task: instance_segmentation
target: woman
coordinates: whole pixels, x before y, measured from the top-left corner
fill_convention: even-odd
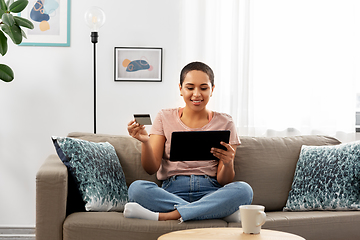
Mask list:
[[[178,108],[161,110],[156,117],[149,136],[144,127],[132,120],[128,125],[128,131],[131,136],[142,142],[141,163],[147,173],[152,174],[157,173],[157,178],[163,181],[161,189],[154,183],[140,180],[132,183],[129,188],[129,203],[125,205],[124,217],[154,220],[178,220],[182,221],[221,218],[227,217],[227,221],[239,221],[239,205],[251,204],[253,195],[252,188],[245,182],[232,182],[235,175],[234,168],[234,159],[237,147],[240,143],[234,123],[229,115],[208,110],[206,106],[214,90],[214,74],[210,67],[200,62],[192,62],[184,67],[181,72],[179,88],[186,105],[184,108]],[[205,131],[209,130],[231,130],[229,144],[220,142],[227,150],[212,148],[211,152],[220,160],[198,161],[183,161],[175,162],[169,161],[171,138],[172,131]]]

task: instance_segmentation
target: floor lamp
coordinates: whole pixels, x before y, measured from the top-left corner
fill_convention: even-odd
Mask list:
[[[94,90],[94,134],[96,134],[96,44],[98,41],[98,32],[101,26],[104,24],[105,20],[105,14],[101,8],[97,7],[91,7],[86,11],[85,16],[85,20],[86,24],[90,27],[91,31],[91,41],[93,44],[93,70]]]

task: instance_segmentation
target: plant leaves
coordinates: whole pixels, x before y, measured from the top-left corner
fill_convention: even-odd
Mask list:
[[[5,12],[4,10],[0,9],[0,18],[1,20],[2,16]]]
[[[34,25],[33,24],[30,20],[17,16],[13,16],[14,19],[16,24],[20,26],[25,27],[30,29],[34,29]]]
[[[8,49],[7,38],[3,32],[1,30],[0,32],[0,53],[3,57],[6,54]]]
[[[14,74],[11,68],[6,65],[2,64],[0,64],[0,79],[6,82],[11,82],[14,78]]]
[[[3,23],[4,23],[11,27],[12,26],[14,25],[15,21],[13,17],[10,13],[4,13],[2,17],[2,19]]]
[[[14,43],[18,45],[19,44],[22,42],[22,35],[21,30],[19,26],[15,24],[11,27],[5,24],[2,25],[2,30],[11,38]]]
[[[5,13],[8,9],[7,6],[4,0],[0,0],[0,7]]]
[[[23,38],[27,39],[27,36],[25,32],[21,29],[21,31]]]
[[[7,7],[8,7],[15,1],[13,0],[8,0],[6,3]]]
[[[10,5],[9,10],[11,12],[15,13],[19,13],[25,9],[25,8],[28,4],[28,0],[19,0],[15,2]]]

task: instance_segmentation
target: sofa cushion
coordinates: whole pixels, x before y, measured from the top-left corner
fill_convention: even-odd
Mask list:
[[[57,152],[62,161],[68,169],[71,176],[73,176],[79,190],[83,199],[86,204],[85,207],[87,211],[122,211],[128,199],[128,193],[124,174],[114,148],[112,145],[106,142],[102,143],[95,143],[73,138],[53,137],[53,141]]]
[[[86,133],[74,132],[68,134],[68,137],[71,137],[85,140],[93,142],[108,142],[114,146],[117,155],[119,159],[126,178],[126,183],[129,187],[131,183],[136,180],[146,180],[150,181],[155,182],[159,185],[162,183],[156,179],[156,174],[150,175],[142,168],[141,161],[141,142],[129,136],[120,135],[98,134]]]
[[[281,211],[286,203],[293,179],[297,161],[299,156],[302,145],[311,145],[315,146],[340,144],[340,141],[334,138],[325,136],[310,135],[308,136],[282,137],[240,137],[242,143],[237,149],[235,161],[235,169],[236,175],[234,180],[239,181],[244,181],[248,183],[252,186],[254,193],[253,204],[265,205],[265,211]]]
[[[334,146],[303,146],[298,160],[294,179],[290,193],[284,210],[294,211],[321,210],[360,210],[360,141]]]
[[[173,231],[197,228],[227,227],[228,223],[225,221],[220,219],[216,219],[196,221],[189,221],[179,224],[180,220],[159,221],[125,218],[122,213],[114,212],[84,212],[82,213],[74,213],[68,216],[65,221],[63,227],[63,231],[64,239],[69,240],[86,240],[90,239],[123,240],[134,240],[155,239],[164,234]]]

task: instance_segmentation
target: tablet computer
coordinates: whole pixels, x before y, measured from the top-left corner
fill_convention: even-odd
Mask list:
[[[170,150],[170,161],[187,161],[210,160],[219,160],[210,152],[212,148],[220,148],[226,150],[226,148],[220,144],[221,141],[229,143],[230,134],[230,130],[219,130],[217,131],[185,131],[173,132],[172,135]]]

